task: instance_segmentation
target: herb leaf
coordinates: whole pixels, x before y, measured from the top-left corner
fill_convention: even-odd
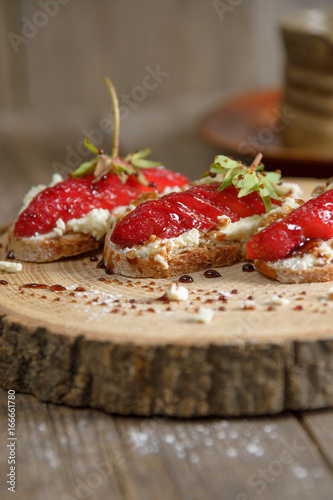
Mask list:
[[[84,144],[90,151],[96,155],[100,154],[100,151],[95,147],[93,143],[92,144],[88,138],[85,138],[84,143]]]
[[[221,191],[232,184],[239,190],[238,197],[242,197],[254,192],[258,192],[264,203],[266,211],[269,212],[272,208],[272,203],[271,199],[279,200],[282,194],[275,185],[280,181],[281,175],[280,171],[272,172],[265,172],[263,163],[261,163],[262,154],[260,152],[249,167],[240,162],[228,157],[221,155],[215,157],[215,161],[211,166],[209,172],[202,177],[209,177],[209,173],[220,174],[224,176],[221,184],[217,190]],[[211,180],[214,181],[214,175]]]
[[[71,173],[71,177],[73,178],[77,178],[89,175],[94,172],[98,162],[98,158],[95,158],[95,159],[82,163],[75,171]]]

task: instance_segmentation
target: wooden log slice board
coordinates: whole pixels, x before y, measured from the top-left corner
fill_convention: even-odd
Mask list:
[[[115,275],[107,276],[88,255],[80,257],[47,264],[24,263],[22,272],[16,274],[2,273],[0,279],[9,282],[0,286],[0,383],[3,388],[34,394],[41,400],[76,406],[88,406],[119,414],[190,416],[220,415],[227,416],[277,413],[285,409],[314,409],[333,405],[333,301],[327,299],[331,283],[317,283],[297,285],[284,285],[269,279],[257,272],[242,272],[242,264],[219,269],[221,278],[207,279],[203,271],[192,273],[193,283],[184,284],[190,292],[189,301],[167,303],[159,300],[172,280],[132,279]],[[210,324],[198,321],[197,311],[201,305],[215,312]],[[272,296],[278,294],[290,301],[271,310]],[[0,244],[1,259],[5,258],[6,232],[2,233]],[[21,288],[31,283],[48,285],[44,288]],[[54,285],[61,285],[67,289],[56,293],[49,288]]]

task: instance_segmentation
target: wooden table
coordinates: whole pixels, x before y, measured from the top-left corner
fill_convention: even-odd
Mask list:
[[[329,500],[333,499],[333,412],[329,410],[293,413],[256,418],[213,418],[182,420],[157,416],[148,418],[112,416],[96,410],[77,409],[40,402],[31,395],[16,394],[16,498],[20,500],[127,499],[132,500],[207,500],[255,500],[259,499],[276,500],[286,499]],[[17,194],[27,184],[28,174],[22,170],[24,162],[15,165],[8,157],[5,180],[13,187],[8,189],[1,183],[1,206],[5,207],[6,220],[13,218],[18,205]],[[7,490],[6,479],[9,472],[8,458],[10,451],[7,438],[8,393],[0,390],[0,434],[1,438],[0,461],[0,499],[5,500],[14,497]],[[42,160],[31,174],[35,181],[42,169]],[[203,145],[201,158],[208,152]],[[8,182],[16,177],[15,185]],[[200,148],[196,142],[196,154]],[[22,150],[19,157],[24,158]]]
[[[27,500],[69,500],[76,499],[181,500],[253,500],[260,499],[279,500],[283,499],[330,500],[333,494],[333,412],[329,410],[258,418],[223,419],[219,418],[180,420],[159,417],[145,418],[111,416],[98,411],[45,404],[28,395],[16,394],[17,432],[16,452],[17,460],[16,498]],[[0,391],[1,476],[0,495],[2,500],[13,498],[4,483],[9,467],[7,463],[8,451],[6,447],[7,427],[7,392]]]

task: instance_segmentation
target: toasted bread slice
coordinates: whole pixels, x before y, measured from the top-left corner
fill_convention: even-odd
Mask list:
[[[324,282],[333,281],[333,240],[323,242],[309,252],[302,254],[296,254],[290,257],[273,261],[259,259],[253,260],[257,269],[270,278],[276,279],[282,283],[299,283]]]
[[[107,234],[103,256],[103,260],[108,273],[115,273],[131,277],[160,278],[167,278],[177,274],[185,274],[197,271],[210,266],[224,266],[231,265],[237,262],[245,260],[245,244],[240,242],[210,242],[205,240],[200,246],[194,247],[176,247],[164,253],[152,253],[139,257],[133,251],[126,252],[112,243]]]
[[[282,283],[300,283],[323,282],[333,281],[333,264],[329,264],[324,266],[316,266],[303,270],[291,270],[281,266],[278,261],[273,261],[255,260],[254,263],[257,269],[270,278],[276,279]]]
[[[84,253],[93,250],[98,249],[105,239],[97,240],[92,236],[88,234],[78,233],[68,233],[58,237],[18,237],[14,235],[13,226],[8,230],[8,241],[7,250],[13,252],[17,260],[36,262],[51,262],[59,259]]]

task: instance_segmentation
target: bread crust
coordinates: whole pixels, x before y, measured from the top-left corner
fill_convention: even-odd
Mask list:
[[[71,232],[58,237],[39,237],[37,238],[19,237],[14,234],[14,225],[8,230],[8,241],[7,250],[13,252],[17,260],[36,262],[49,262],[58,260],[64,257],[68,257],[78,255],[93,250],[98,249],[103,242],[104,238],[98,241],[89,234],[77,233]]]
[[[284,267],[277,261],[267,261],[260,259],[258,259],[253,261],[258,270],[270,278],[276,279],[282,283],[290,284],[333,281],[333,264],[329,264],[322,266],[314,266],[304,270],[296,270]]]
[[[245,260],[245,243],[228,241],[219,242],[218,244],[209,243],[195,247],[177,249],[168,253],[164,260],[167,265],[155,260],[153,254],[143,258],[130,258],[119,248],[110,241],[110,237],[111,233],[108,233],[105,242],[103,256],[104,263],[108,272],[131,277],[152,278],[168,278],[174,275],[194,272],[210,266],[224,266],[231,265],[237,262]]]

